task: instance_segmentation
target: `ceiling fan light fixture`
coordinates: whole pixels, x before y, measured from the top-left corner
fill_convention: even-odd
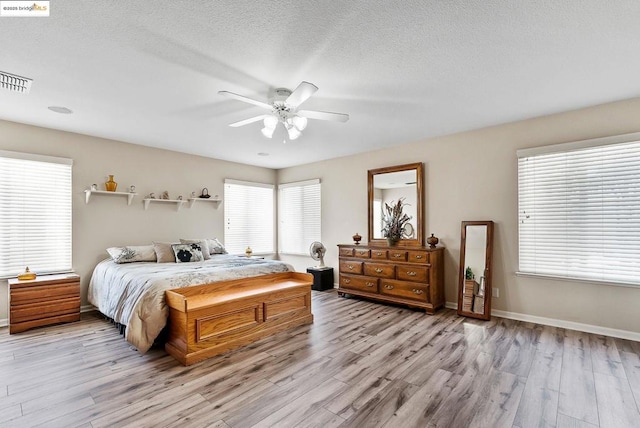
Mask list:
[[[263,121],[265,128],[275,129],[278,123],[278,118],[272,115],[266,115]]]
[[[291,140],[295,140],[300,137],[301,133],[295,126],[288,126],[287,129],[290,141]]]
[[[296,115],[292,118],[292,122],[295,127],[298,131],[302,131],[306,128],[308,121],[306,117]]]
[[[263,135],[267,138],[271,139],[273,136],[275,129],[275,127],[271,128],[269,128],[265,126],[261,131]]]

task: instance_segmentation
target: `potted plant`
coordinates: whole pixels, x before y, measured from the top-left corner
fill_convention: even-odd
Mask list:
[[[391,204],[385,203],[385,207],[382,214],[383,226],[382,231],[384,236],[387,240],[388,245],[395,245],[402,237],[405,225],[410,221],[412,217],[403,212],[404,202],[404,198],[400,198],[397,202],[391,201]]]

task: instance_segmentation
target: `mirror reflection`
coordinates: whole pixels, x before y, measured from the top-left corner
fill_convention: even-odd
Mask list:
[[[458,314],[484,319],[490,319],[490,306],[491,292],[490,283],[493,222],[463,222],[461,246],[460,271],[460,281],[458,307]]]
[[[402,198],[403,202],[403,212],[407,214],[412,219],[405,225],[403,239],[415,239],[415,219],[417,219],[417,173],[415,169],[410,170],[377,174],[373,178],[373,239],[384,239],[382,230],[384,225],[382,215],[385,204],[392,205]]]

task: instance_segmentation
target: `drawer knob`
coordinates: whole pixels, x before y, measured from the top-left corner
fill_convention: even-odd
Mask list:
[[[385,284],[385,289],[390,290],[394,289],[394,286],[393,285]]]
[[[343,283],[348,284],[351,282],[350,279],[343,279]]]
[[[383,271],[384,270],[380,268],[376,268],[375,271],[377,273],[382,273]]]
[[[369,287],[373,287],[374,285],[374,283],[370,282],[366,282],[366,286]]]
[[[406,272],[408,276],[415,276],[418,274],[414,271],[408,271]]]
[[[353,268],[353,265],[347,265],[347,266],[349,270],[353,270],[354,266]]]
[[[423,256],[421,255],[416,255],[415,258],[418,259],[422,259]]]
[[[381,252],[377,252],[376,254],[377,256],[381,256],[384,254]]]
[[[419,295],[423,294],[423,290],[417,289],[412,289],[412,291],[417,295]]]
[[[398,253],[394,254],[395,259],[396,258],[399,258],[403,256],[401,255],[403,254]]]

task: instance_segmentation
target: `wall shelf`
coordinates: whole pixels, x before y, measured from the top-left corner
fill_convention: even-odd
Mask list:
[[[144,209],[147,210],[150,203],[172,203],[177,205],[177,210],[181,209],[182,205],[186,203],[186,201],[182,200],[163,199],[159,199],[145,198],[144,200],[143,198],[144,205]]]
[[[87,205],[93,195],[100,196],[106,195],[111,196],[127,196],[127,205],[131,205],[132,200],[138,193],[124,192],[114,192],[110,191],[92,190],[85,190],[85,201]]]
[[[217,208],[222,200],[221,198],[204,198],[194,197],[196,198],[191,197],[193,198],[188,198],[190,209],[194,205],[196,201],[208,202],[212,202],[215,203],[215,207]]]

